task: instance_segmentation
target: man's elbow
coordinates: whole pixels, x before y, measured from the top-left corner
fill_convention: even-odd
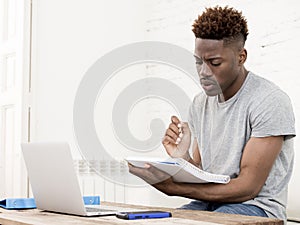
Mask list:
[[[257,197],[260,191],[260,189],[256,188],[255,188],[251,190],[247,193],[246,197],[246,201],[249,200],[253,199]]]
[[[246,185],[245,189],[244,190],[244,199],[245,197],[244,201],[246,201],[256,198],[260,192],[262,188],[262,185],[258,185],[258,184],[254,182],[251,184]]]

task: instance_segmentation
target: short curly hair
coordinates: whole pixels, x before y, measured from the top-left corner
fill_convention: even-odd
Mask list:
[[[242,45],[244,45],[248,34],[247,21],[244,17],[241,12],[227,6],[223,8],[218,6],[212,8],[208,8],[200,15],[198,17],[194,22],[192,30],[197,38],[205,39],[224,40],[224,44],[229,44],[235,41],[242,41]]]

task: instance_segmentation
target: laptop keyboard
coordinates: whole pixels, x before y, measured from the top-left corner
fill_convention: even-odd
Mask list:
[[[85,207],[87,213],[88,212],[107,212],[112,211],[114,210],[108,209],[99,208],[93,207]]]

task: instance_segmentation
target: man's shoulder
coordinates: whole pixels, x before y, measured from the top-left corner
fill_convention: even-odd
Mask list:
[[[261,76],[255,74],[251,72],[249,72],[249,77],[250,75],[248,82],[247,81],[246,93],[250,94],[252,98],[256,99],[257,102],[259,99],[263,100],[271,98],[288,98],[287,94],[277,85],[271,81]]]
[[[279,89],[281,89],[276,84],[269,80],[259,75],[257,75],[251,72],[249,72],[249,79],[248,86],[249,86],[254,89],[259,90],[264,92],[264,91],[268,92],[269,91],[273,91]]]

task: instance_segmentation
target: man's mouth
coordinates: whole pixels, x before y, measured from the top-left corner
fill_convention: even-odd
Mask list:
[[[201,85],[206,86],[211,85],[215,85],[216,84],[215,81],[209,80],[201,80]]]
[[[200,81],[201,85],[205,91],[209,91],[213,89],[214,89],[217,84],[216,85],[216,81],[208,79],[201,79]]]
[[[201,79],[200,82],[202,86],[205,86],[216,85],[216,81],[215,80],[205,79]]]

